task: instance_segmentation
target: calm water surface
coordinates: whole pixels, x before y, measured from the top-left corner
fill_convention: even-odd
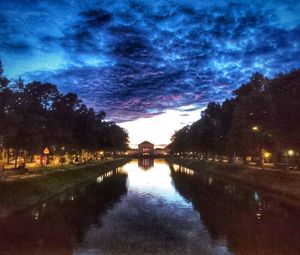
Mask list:
[[[76,190],[64,194],[51,201],[43,203],[35,208],[16,213],[6,213],[7,209],[1,204],[2,211],[0,215],[0,254],[63,255],[69,254],[80,255],[109,254],[254,254],[272,255],[281,254],[300,254],[300,209],[283,203],[269,195],[219,179],[212,175],[197,174],[192,170],[176,165],[169,165],[162,160],[154,160],[145,159],[141,161],[135,160],[98,178],[93,182]]]

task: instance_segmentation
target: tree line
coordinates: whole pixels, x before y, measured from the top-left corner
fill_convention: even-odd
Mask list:
[[[97,150],[108,150],[113,151],[126,149],[128,146],[128,135],[126,131],[113,122],[104,121],[105,116],[105,112],[101,111],[96,111],[92,108],[88,108],[78,96],[74,93],[63,94],[59,92],[56,85],[49,83],[44,83],[35,81],[25,84],[23,80],[21,79],[11,81],[3,75],[3,66],[0,61],[0,130],[1,146],[7,148],[13,148],[15,152],[24,150],[31,154],[41,154],[42,150],[47,146],[52,152],[57,154],[64,153],[77,153],[82,150],[93,152]]]
[[[256,157],[260,163],[264,156],[263,151],[266,157],[272,155],[273,161],[280,162],[287,153],[291,156],[296,156],[300,150],[300,68],[286,73],[281,73],[270,79],[259,73],[253,74],[249,82],[240,86],[240,87],[232,92],[233,96],[222,103],[210,102],[205,110],[201,114],[201,118],[191,125],[188,125],[177,131],[172,137],[170,147],[173,152],[192,152],[201,153],[204,157],[217,155],[226,156],[231,160],[235,154],[245,159],[248,156]]]

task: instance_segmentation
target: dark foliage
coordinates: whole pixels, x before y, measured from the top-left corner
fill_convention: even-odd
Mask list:
[[[248,83],[241,86],[233,92],[233,98],[224,101],[222,105],[212,102],[208,104],[207,108],[203,111],[200,119],[191,125],[185,127],[178,131],[173,135],[170,147],[174,152],[186,152],[188,151],[199,152],[205,155],[224,155],[231,156],[234,154],[244,157],[249,155],[261,157],[261,151],[266,150],[271,151],[275,155],[292,148],[294,150],[300,152],[300,69],[284,74],[278,74],[274,79],[269,79],[258,73],[254,74]]]
[[[83,149],[89,151],[94,151],[102,149],[113,151],[126,149],[128,145],[128,135],[126,131],[114,123],[104,121],[105,114],[103,111],[97,112],[93,109],[88,107],[80,100],[76,94],[70,93],[64,95],[60,93],[55,85],[48,83],[43,83],[36,81],[26,84],[20,79],[14,81],[10,81],[3,76],[3,68],[0,61],[0,134],[3,138],[5,147],[17,150],[25,150],[30,153],[40,153],[45,146],[52,148],[52,151],[58,153],[62,150],[65,152],[78,152]]]

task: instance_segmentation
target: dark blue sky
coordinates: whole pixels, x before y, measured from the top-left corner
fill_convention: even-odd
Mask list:
[[[252,72],[259,71],[268,76],[300,67],[300,1],[285,0],[261,1],[223,1],[161,0],[133,1],[117,0],[113,1],[41,0],[0,0],[0,56],[5,68],[5,74],[11,78],[22,77],[28,81],[35,79],[54,82],[62,92],[72,91],[78,93],[88,105],[105,110],[109,118],[118,122],[126,121],[159,114],[169,109],[180,109],[184,106],[193,109],[202,108],[208,101],[221,100],[230,96],[232,90],[248,80]],[[208,5],[204,2],[215,2]]]

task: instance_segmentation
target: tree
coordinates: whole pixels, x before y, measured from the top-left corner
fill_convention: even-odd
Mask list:
[[[291,148],[300,151],[300,121],[299,123],[300,115],[300,85],[300,69],[298,69],[286,74],[278,74],[274,79],[269,82],[267,89],[268,99],[268,103],[270,106],[270,115],[271,117],[269,123],[270,132],[275,139],[276,136],[276,145],[278,150],[282,149],[286,150]]]
[[[6,89],[8,85],[11,82],[4,76],[3,75],[4,70],[3,67],[2,63],[0,60],[0,92]]]
[[[11,82],[3,76],[3,67],[0,61],[0,135],[4,137],[5,146],[14,149],[16,159],[21,151],[25,151],[34,154],[42,152],[43,148],[47,146],[56,152],[62,152],[62,147],[64,152],[79,153],[83,150],[93,151],[105,148],[112,150],[122,150],[128,148],[128,135],[126,131],[114,123],[104,121],[105,115],[104,111],[95,112],[93,108],[88,108],[74,93],[60,94],[56,86],[50,83],[43,83],[38,81],[34,81],[27,84],[20,78]]]
[[[186,126],[181,129],[175,132],[171,139],[172,142],[170,146],[172,152],[187,152],[190,148],[190,146],[188,142],[189,140],[188,135],[189,137],[190,126]]]
[[[300,151],[300,111],[300,88],[298,85],[300,82],[300,70],[294,70],[289,73],[277,75],[274,79],[269,79],[258,73],[254,74],[248,83],[242,85],[237,89],[233,93],[234,98],[225,100],[221,106],[214,102],[209,103],[207,107],[202,113],[200,119],[187,128],[186,127],[176,132],[173,136],[170,147],[178,150],[178,148],[200,152],[204,154],[217,154],[226,155],[231,158],[235,152],[244,158],[249,155],[258,157],[261,164],[263,161],[263,149],[274,153],[285,151],[290,148]]]
[[[270,113],[266,93],[266,88],[269,80],[259,73],[255,73],[251,78],[249,83],[243,85],[232,93],[236,96],[236,104],[233,115],[232,127],[229,140],[231,148],[234,148],[244,157],[248,155],[259,156],[259,162],[262,162],[262,149],[270,146],[270,139],[268,139],[269,135],[268,124],[270,117]],[[257,132],[253,132],[253,127],[257,127]]]
[[[8,85],[10,81],[4,76],[3,75],[3,66],[0,60],[0,121],[0,133],[1,139],[3,143],[2,145],[6,145],[7,141],[7,136],[8,132],[10,129],[10,115],[13,110],[12,104],[13,106],[15,99],[13,95],[13,92],[9,89]]]
[[[98,129],[98,136],[97,134],[98,140],[98,145],[103,149],[114,151],[119,150],[126,150],[128,147],[128,141],[129,143],[128,137],[128,133],[122,128],[117,125],[113,122],[102,122]]]

